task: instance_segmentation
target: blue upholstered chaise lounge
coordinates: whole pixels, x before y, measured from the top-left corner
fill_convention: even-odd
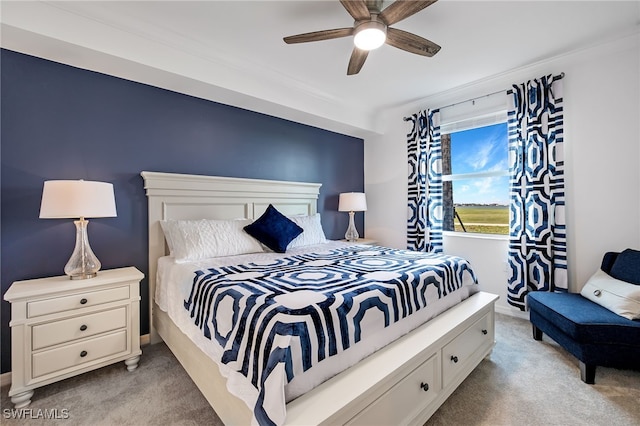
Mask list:
[[[617,314],[587,299],[580,294],[571,293],[531,292],[528,296],[528,303],[530,311],[530,318],[533,328],[533,338],[541,341],[543,333],[547,335],[579,360],[581,377],[585,383],[594,384],[596,366],[601,366],[628,369],[640,369],[640,320],[631,320]],[[636,264],[635,259],[627,272],[624,281],[640,285],[640,262]],[[603,258],[601,269],[609,275],[619,253],[608,252]]]

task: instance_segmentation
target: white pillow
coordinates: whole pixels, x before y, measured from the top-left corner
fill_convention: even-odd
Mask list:
[[[623,317],[630,319],[640,319],[640,286],[615,279],[602,270],[598,270],[587,282],[580,292],[582,296],[598,304]]]
[[[227,256],[259,252],[263,251],[259,242],[245,232],[243,227],[251,223],[251,219],[225,220],[216,220],[202,219],[200,220],[176,220],[160,221],[171,254],[177,263],[182,263],[206,258]]]
[[[290,216],[289,219],[291,220],[303,229],[303,232],[290,242],[287,248],[287,250],[298,247],[317,244],[326,243],[327,241],[324,232],[322,228],[320,214],[317,213],[313,215],[300,215]]]

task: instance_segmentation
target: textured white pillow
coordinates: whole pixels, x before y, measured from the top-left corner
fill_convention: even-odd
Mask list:
[[[226,220],[216,220],[202,219],[200,220],[175,220],[161,221],[161,225],[171,253],[177,263],[182,263],[206,258],[227,256],[250,253],[263,252],[262,247],[259,242],[245,232],[243,227],[251,223],[250,219]]]
[[[616,279],[610,276],[602,270],[598,270],[587,282],[580,292],[582,296],[602,306],[619,315],[629,319],[640,319],[640,286]]]
[[[300,215],[290,216],[289,219],[291,220],[303,229],[302,233],[289,243],[287,250],[298,247],[316,244],[324,243],[328,242],[322,228],[320,214],[317,213],[313,215]]]

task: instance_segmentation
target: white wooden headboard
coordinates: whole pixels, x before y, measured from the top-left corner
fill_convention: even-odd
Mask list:
[[[160,224],[160,220],[179,219],[231,219],[242,218],[257,219],[271,203],[285,215],[302,214],[313,214],[317,212],[317,201],[321,184],[240,178],[219,177],[143,171],[144,186],[148,200],[149,268],[150,337],[153,344],[161,340],[154,327],[155,284],[158,259],[167,254],[165,239]]]

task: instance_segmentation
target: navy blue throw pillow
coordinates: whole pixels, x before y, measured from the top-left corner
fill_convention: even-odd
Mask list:
[[[616,279],[628,282],[633,284],[640,285],[640,251],[631,249],[626,249],[618,255],[611,268],[609,275]]]
[[[282,214],[274,207],[270,204],[262,216],[252,223],[244,227],[244,230],[250,235],[272,250],[278,253],[285,253],[287,247],[290,242],[303,232],[302,228]]]

